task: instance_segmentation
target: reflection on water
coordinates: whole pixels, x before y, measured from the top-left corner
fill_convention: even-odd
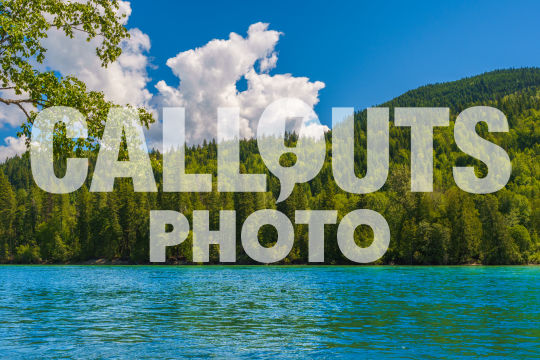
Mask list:
[[[270,267],[190,266],[186,267],[136,266],[0,266],[0,357],[153,358],[201,357],[232,358],[273,358],[277,356],[291,358],[468,357],[490,356],[531,358],[540,356],[540,267]]]

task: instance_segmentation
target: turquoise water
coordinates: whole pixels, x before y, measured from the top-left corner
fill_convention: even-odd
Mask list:
[[[15,358],[168,358],[189,357],[242,358],[476,358],[486,356],[504,358],[540,358],[540,267],[259,267],[195,266],[182,267],[150,266],[0,266],[0,357]]]

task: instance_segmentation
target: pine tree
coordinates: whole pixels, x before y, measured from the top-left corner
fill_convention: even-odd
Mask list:
[[[14,232],[12,226],[14,220],[16,201],[13,189],[7,178],[1,170],[0,172],[0,259],[5,261],[11,257],[13,249]]]

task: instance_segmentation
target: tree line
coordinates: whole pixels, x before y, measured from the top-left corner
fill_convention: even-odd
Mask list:
[[[305,184],[297,184],[288,200],[275,204],[280,187],[279,180],[267,171],[258,153],[256,141],[252,139],[240,141],[241,172],[268,174],[268,191],[264,193],[217,193],[215,184],[212,193],[168,193],[162,191],[162,155],[157,151],[151,151],[151,161],[159,191],[155,193],[135,193],[129,179],[117,179],[113,193],[92,193],[88,191],[95,158],[95,150],[81,155],[92,158],[88,182],[77,192],[61,195],[46,193],[33,183],[28,153],[13,158],[0,165],[0,262],[48,263],[81,262],[99,258],[124,260],[134,263],[148,262],[149,222],[150,210],[162,209],[180,211],[191,221],[192,210],[210,210],[210,229],[219,229],[219,210],[236,210],[238,231],[246,217],[258,209],[275,208],[287,215],[294,224],[294,211],[302,209],[338,210],[339,218],[358,208],[372,209],[382,214],[389,224],[392,236],[389,249],[378,262],[388,264],[519,264],[540,262],[540,183],[539,170],[540,69],[527,68],[496,71],[449,83],[430,85],[408,92],[382,105],[387,107],[422,106],[450,106],[451,126],[434,130],[434,193],[414,193],[410,191],[410,131],[406,128],[390,126],[390,168],[387,182],[379,192],[363,195],[345,193],[335,183],[332,176],[331,132],[326,134],[327,146],[326,162],[317,177]],[[466,193],[455,186],[451,167],[473,165],[479,177],[487,171],[485,165],[460,151],[453,142],[453,119],[463,110],[476,104],[497,107],[507,116],[510,128],[508,133],[488,133],[486,126],[478,126],[477,131],[481,136],[503,147],[508,153],[512,162],[512,177],[505,188],[493,194],[481,195]],[[186,172],[211,173],[215,182],[217,171],[217,146],[214,140],[186,148]],[[355,113],[355,171],[360,178],[366,172],[366,110]],[[295,224],[295,246],[283,263],[307,263],[308,232],[306,225]],[[325,264],[349,264],[339,250],[336,239],[337,225],[325,225]],[[191,234],[183,244],[167,249],[168,261],[182,263],[191,261]],[[268,226],[261,229],[260,242],[269,247],[276,239],[275,230]],[[359,227],[354,235],[360,246],[369,245],[371,235],[368,227]],[[251,263],[237,238],[237,263]],[[59,158],[55,170],[60,177],[66,163]],[[211,248],[211,261],[218,262],[218,246]],[[295,134],[290,134],[286,141],[292,146],[296,140]],[[292,163],[295,159],[285,156],[282,163]]]

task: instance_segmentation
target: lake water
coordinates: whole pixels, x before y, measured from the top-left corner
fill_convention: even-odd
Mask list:
[[[175,358],[182,357],[251,358],[477,358],[483,356],[506,358],[540,358],[540,267],[410,267],[218,266],[0,266],[0,357],[15,358]]]

